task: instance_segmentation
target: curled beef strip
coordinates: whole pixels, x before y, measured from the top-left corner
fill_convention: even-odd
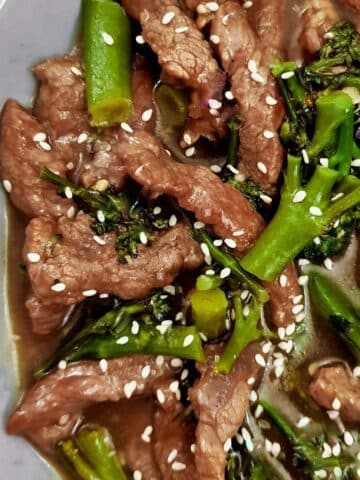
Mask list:
[[[132,395],[137,396],[155,393],[158,387],[158,382],[165,379],[169,380],[174,377],[175,370],[170,366],[170,360],[166,359],[161,365],[154,356],[146,356],[137,355],[108,360],[107,369],[104,373],[98,361],[83,361],[71,364],[64,370],[59,369],[52,371],[27,391],[16,409],[10,417],[7,427],[7,431],[12,434],[31,434],[45,427],[64,424],[75,417],[81,417],[83,410],[92,404],[109,401],[116,402]],[[141,374],[144,365],[150,366],[150,374],[145,380]]]
[[[218,350],[218,346],[208,348],[207,352],[208,360],[207,365],[198,365],[201,374],[200,378],[189,391],[189,397],[195,410],[198,421],[196,432],[196,439],[195,462],[199,477],[203,480],[223,480],[226,461],[226,454],[224,450],[224,443],[235,435],[243,422],[249,403],[250,387],[246,381],[251,377],[257,378],[260,368],[255,359],[255,355],[259,350],[259,344],[250,344],[236,361],[230,374],[226,375],[216,374],[213,368],[214,357]]]
[[[32,323],[32,329],[34,333],[41,335],[45,335],[50,333],[62,325],[65,316],[69,307],[62,304],[57,304],[50,302],[45,303],[37,298],[33,295],[30,295],[28,299],[26,300],[25,305]]]
[[[182,208],[193,212],[197,219],[212,227],[213,231],[221,238],[232,238],[236,243],[236,253],[240,255],[250,248],[265,227],[263,219],[239,191],[224,183],[206,167],[179,163],[173,160],[166,152],[159,141],[145,132],[137,132],[132,134],[123,134],[128,144],[124,149],[124,157],[128,174],[137,182],[144,186],[146,191],[153,196],[165,194],[175,197]],[[286,286],[281,286],[278,280],[266,285],[271,294],[270,307],[273,321],[277,326],[286,325],[292,322],[294,317],[292,310],[292,298],[300,293],[294,265],[290,265],[283,273],[287,278]]]
[[[232,91],[238,103],[243,123],[240,132],[239,167],[240,171],[251,178],[267,192],[273,193],[280,174],[283,162],[284,152],[277,133],[282,123],[284,111],[275,80],[272,76],[269,69],[269,55],[267,50],[256,36],[239,4],[233,1],[229,1],[220,6],[214,17],[211,28],[211,34],[219,37],[220,41],[217,46],[222,63],[231,80]],[[226,23],[222,20],[227,17]]]
[[[41,215],[58,217],[66,214],[71,202],[58,197],[55,187],[40,179],[40,171],[45,166],[63,176],[66,176],[66,168],[56,148],[52,148],[47,142],[34,141],[34,136],[39,133],[45,133],[42,125],[22,107],[16,101],[8,100],[5,105],[1,116],[0,133],[0,176],[10,193],[11,200],[17,208],[30,217]]]
[[[335,399],[339,400],[341,405],[340,410],[340,415],[343,420],[352,423],[360,424],[360,379],[351,374],[345,366],[341,364],[320,368],[316,373],[314,378],[309,387],[310,396],[321,406],[329,410],[333,409],[332,405]]]
[[[87,291],[94,290],[98,293],[109,293],[124,299],[141,299],[155,289],[167,285],[184,269],[194,269],[202,263],[202,255],[198,245],[190,236],[186,228],[181,223],[159,235],[149,247],[140,246],[138,257],[128,264],[119,264],[114,246],[116,236],[111,233],[102,236],[106,245],[100,245],[94,238],[90,217],[80,213],[75,219],[60,218],[58,222],[41,217],[32,220],[27,227],[24,249],[24,259],[35,296],[42,301],[68,305],[76,303],[84,299]],[[40,261],[32,264],[28,257],[29,252],[40,254]],[[60,282],[60,288],[55,290],[51,287]]]
[[[179,414],[172,412],[167,412],[160,408],[156,408],[154,416],[154,450],[156,459],[163,479],[170,480],[195,480],[199,479],[194,462],[194,455],[191,448],[195,441],[195,424],[180,405],[180,410]]]
[[[360,5],[359,0],[340,0],[341,3],[345,6],[351,8],[357,12],[359,12],[360,14]]]
[[[62,57],[50,59],[32,69],[40,82],[39,92],[35,102],[34,109],[35,115],[44,125],[49,135],[51,142],[56,145],[64,162],[69,170],[75,172],[86,162],[91,148],[89,135],[91,135],[90,118],[88,114],[84,78],[80,57],[66,55]]]

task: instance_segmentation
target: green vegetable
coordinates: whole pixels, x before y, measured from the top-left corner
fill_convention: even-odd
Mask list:
[[[216,247],[205,229],[199,229],[192,232],[195,239],[200,242],[206,244],[209,249],[211,257],[219,264],[224,267],[230,268],[231,272],[236,279],[239,280],[244,289],[249,290],[260,303],[266,303],[269,299],[269,295],[266,289],[260,285],[249,275],[242,268],[238,259],[229,253],[220,249],[221,248]]]
[[[116,451],[109,433],[105,428],[96,427],[98,428],[83,428],[71,439],[63,441],[58,444],[58,449],[62,457],[66,462],[72,471],[80,478],[84,480],[127,480],[127,477],[118,459]]]
[[[219,276],[215,275],[211,276],[207,275],[201,275],[197,277],[196,282],[196,290],[201,291],[207,291],[215,289],[221,286],[223,282],[221,278]]]
[[[155,94],[155,100],[160,110],[161,115],[165,123],[174,127],[180,127],[184,125],[187,115],[187,108],[188,100],[186,92],[180,89],[176,89],[167,85],[163,84],[157,88]]]
[[[270,466],[264,462],[257,458],[252,460],[250,468],[250,473],[249,480],[274,480],[278,479],[278,477]]]
[[[244,269],[262,280],[274,281],[285,268],[304,248],[312,239],[326,232],[328,226],[346,211],[360,203],[360,180],[355,177],[346,174],[350,168],[352,153],[345,141],[349,138],[349,129],[353,133],[354,123],[349,121],[349,112],[353,110],[352,102],[349,96],[340,92],[332,92],[317,101],[318,110],[322,120],[316,124],[329,143],[325,144],[316,129],[310,150],[314,154],[320,155],[325,151],[329,154],[329,167],[316,166],[312,177],[304,184],[302,174],[302,162],[301,158],[289,155],[287,169],[279,207],[273,219],[255,244],[240,262]],[[344,121],[340,126],[336,120],[342,111]],[[333,125],[333,130],[329,129],[329,125]],[[327,124],[323,120],[326,115]]]
[[[235,320],[234,329],[231,337],[220,357],[219,361],[216,363],[215,370],[220,373],[227,374],[230,372],[234,362],[239,357],[242,352],[249,344],[258,340],[265,336],[265,332],[258,327],[261,312],[261,308],[258,302],[253,298],[251,299],[251,303],[246,306],[245,315],[244,312],[244,308],[240,296],[242,292],[236,291],[233,295],[232,301],[235,314]]]
[[[228,179],[227,183],[238,190],[244,195],[257,211],[261,213],[264,208],[264,204],[263,197],[264,193],[258,185],[249,177],[243,180],[238,180],[236,175]]]
[[[156,325],[156,321],[168,311],[165,307],[160,305],[160,296],[156,295],[147,300],[123,306],[115,310],[108,312],[96,321],[87,325],[61,347],[40,367],[35,371],[34,375],[38,380],[61,360],[70,362],[86,358],[111,358],[133,354],[156,354],[178,356],[183,358],[201,361],[205,358],[198,330],[194,327],[173,327],[166,324]],[[133,321],[137,321],[138,326],[134,334],[133,327]],[[187,347],[185,340],[192,340]]]
[[[191,307],[192,318],[198,330],[204,334],[209,339],[216,339],[224,333],[226,329],[225,323],[227,314],[228,302],[224,291],[219,288],[214,288],[212,289],[197,289],[189,295],[189,299]]]
[[[291,444],[295,454],[294,459],[297,466],[310,478],[316,478],[316,471],[324,469],[337,467],[344,468],[349,467],[353,460],[352,458],[344,456],[323,458],[321,450],[308,441],[303,439],[290,425],[276,408],[266,401],[262,400],[258,403],[264,408],[264,411],[270,418],[275,425]]]
[[[330,323],[353,353],[357,360],[360,360],[360,313],[352,303],[343,290],[324,275],[317,271],[311,271],[309,278],[309,290],[313,304],[324,318]]]
[[[130,22],[123,8],[116,2],[109,0],[82,0],[83,41],[88,109],[92,117],[92,126],[105,127],[120,122],[126,121],[131,117],[133,110],[131,79],[131,39]]]
[[[234,117],[229,120],[228,125],[229,133],[228,148],[227,161],[227,165],[230,165],[237,168],[238,159],[239,141],[239,130],[241,126],[241,122],[238,117]],[[228,168],[225,172],[229,172]],[[226,164],[224,168],[226,169]]]

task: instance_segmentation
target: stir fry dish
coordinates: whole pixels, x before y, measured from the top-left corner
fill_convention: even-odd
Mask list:
[[[3,107],[0,125],[0,176],[9,200],[9,297],[13,319],[13,336],[19,359],[21,391],[7,422],[7,433],[24,436],[66,479],[99,480],[173,480],[360,479],[360,242],[360,0],[256,0],[252,1],[154,0],[82,0],[80,37],[72,53],[49,59],[32,69],[39,82],[33,106],[26,108],[10,98]]]

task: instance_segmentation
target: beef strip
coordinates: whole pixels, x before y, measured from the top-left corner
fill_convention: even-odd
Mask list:
[[[167,412],[159,408],[156,409],[154,417],[154,450],[156,459],[163,479],[170,480],[196,480],[199,478],[195,467],[194,458],[191,448],[195,441],[195,424],[183,408],[180,407],[180,413]]]
[[[360,5],[359,0],[340,0],[341,3],[345,6],[351,8],[357,12],[359,12],[360,14]]]
[[[230,374],[226,375],[216,374],[213,369],[214,355],[219,352],[218,346],[208,348],[207,352],[208,360],[207,365],[198,365],[201,374],[200,378],[189,391],[189,396],[199,421],[196,431],[196,439],[195,462],[199,477],[203,480],[223,480],[226,461],[226,454],[224,450],[224,443],[235,435],[243,422],[249,403],[250,387],[246,381],[251,377],[257,378],[260,368],[255,359],[255,355],[259,350],[259,344],[250,344],[236,361]]]
[[[41,335],[45,335],[50,333],[62,325],[64,318],[69,307],[62,304],[57,304],[50,302],[43,302],[38,299],[34,295],[30,295],[28,299],[26,300],[25,305],[32,323],[32,329],[34,333]]]
[[[65,214],[72,203],[68,200],[62,199],[57,195],[55,187],[40,179],[40,171],[45,166],[65,177],[66,168],[56,148],[52,148],[47,142],[41,143],[32,139],[36,134],[45,132],[43,126],[21,106],[13,100],[8,100],[5,105],[1,116],[0,133],[0,176],[9,191],[11,187],[10,197],[15,206],[25,214],[30,217],[41,215],[58,217]]]
[[[181,223],[159,235],[149,247],[140,246],[137,258],[127,264],[119,264],[114,246],[115,236],[112,232],[103,236],[106,245],[100,245],[94,238],[90,217],[80,213],[75,219],[61,218],[58,222],[41,217],[32,220],[27,227],[24,249],[24,259],[35,296],[40,300],[67,305],[76,303],[84,299],[84,292],[94,290],[98,293],[109,293],[124,299],[136,299],[144,297],[154,289],[168,285],[182,270],[194,269],[202,263],[202,255],[198,245],[190,236],[186,228]],[[40,254],[40,260],[33,264],[28,257],[29,252]],[[55,291],[50,287],[59,282],[66,286],[64,291]]]
[[[136,54],[133,60],[132,67],[132,85],[134,104],[134,113],[129,125],[136,129],[143,129],[153,133],[155,128],[156,118],[156,112],[153,97],[153,91],[155,83],[152,74],[150,62],[144,57],[138,54]],[[144,112],[149,110],[152,110],[152,114],[150,120],[143,119],[142,117]]]
[[[85,135],[89,136],[92,130],[90,126],[90,118],[88,114],[84,79],[80,57],[66,55],[62,57],[50,59],[32,69],[40,82],[39,92],[34,107],[35,115],[44,125],[49,135],[51,142],[56,145],[61,157],[70,170],[76,173],[87,160],[91,146],[90,137],[88,141]]]
[[[307,53],[314,54],[319,50],[323,42],[325,33],[338,21],[340,20],[340,15],[333,1],[331,0],[313,0],[304,11],[301,20],[302,27],[299,38],[299,41],[305,54]]]
[[[284,152],[277,133],[282,124],[284,111],[275,80],[272,76],[269,69],[269,54],[253,31],[240,5],[233,1],[229,1],[220,6],[214,17],[211,28],[211,34],[218,36],[220,40],[217,47],[224,68],[230,77],[232,86],[231,90],[238,102],[243,124],[240,130],[239,168],[241,172],[250,177],[267,192],[273,193],[282,168]],[[270,97],[276,101],[277,105],[268,105]],[[224,23],[223,18],[228,18]]]
[[[107,401],[116,402],[129,395],[129,386],[135,385],[132,395],[137,396],[155,393],[157,388],[157,383],[165,378],[170,380],[174,375],[175,371],[170,365],[169,358],[161,363],[156,361],[156,357],[137,355],[112,359],[107,362],[107,369],[104,373],[98,361],[82,361],[70,364],[65,370],[57,369],[47,375],[26,392],[19,405],[10,417],[7,427],[7,431],[12,434],[31,434],[45,427],[49,427],[60,423],[65,423],[76,416],[80,417],[84,409],[93,404]],[[150,374],[145,380],[141,374],[144,365],[150,366]]]
[[[360,378],[353,376],[344,365],[340,364],[320,368],[316,373],[314,378],[309,387],[310,396],[321,406],[329,410],[333,409],[333,402],[335,398],[339,400],[341,405],[340,410],[341,418],[345,421],[352,423],[360,424]]]
[[[54,448],[58,442],[70,436],[79,423],[79,415],[69,416],[71,415],[64,414],[56,424],[48,426],[47,425],[35,430],[29,430],[26,434],[27,438],[43,453],[52,457],[54,453]]]
[[[128,143],[124,149],[125,153],[124,157],[128,173],[134,180],[145,187],[146,192],[154,196],[165,194],[175,197],[181,207],[194,213],[197,219],[212,227],[215,234],[222,238],[232,238],[236,243],[236,253],[240,255],[250,248],[265,226],[263,219],[239,191],[224,183],[206,167],[175,162],[165,151],[159,141],[144,132],[137,132],[132,134],[123,134]],[[287,283],[283,288],[277,280],[266,285],[271,294],[270,308],[273,322],[278,326],[290,324],[294,319],[292,298],[300,293],[294,265],[289,265],[283,273],[287,278]],[[239,232],[244,234],[237,237]]]

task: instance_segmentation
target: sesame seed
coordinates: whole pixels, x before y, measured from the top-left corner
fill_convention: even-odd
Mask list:
[[[265,194],[260,194],[260,199],[266,204],[271,204],[272,202],[272,198],[269,196]]]
[[[99,297],[101,299],[105,299],[109,298],[109,294],[107,293],[102,293],[104,294],[100,294]]]
[[[170,464],[174,461],[178,454],[178,450],[176,449],[172,449],[167,458],[167,463]]]
[[[215,275],[215,271],[211,269],[209,269],[204,273],[208,276],[213,276]]]
[[[194,155],[195,151],[195,147],[194,146],[187,148],[185,151],[185,155],[186,157],[190,157]]]
[[[129,382],[124,385],[124,393],[126,397],[127,398],[129,399],[135,391],[137,387],[137,384],[135,380],[134,380],[130,382]]]
[[[341,402],[340,401],[336,396],[332,402],[332,408],[337,411],[340,410],[341,406]]]
[[[47,137],[47,135],[43,132],[37,132],[33,137],[33,141],[36,142],[41,142],[46,141]]]
[[[256,82],[261,84],[265,84],[266,82],[265,78],[260,74],[258,72],[255,72],[251,73],[251,78]]]
[[[280,365],[276,366],[274,371],[275,373],[276,378],[280,378],[282,375],[284,371],[284,367],[283,365]]]
[[[262,173],[265,174],[267,173],[267,169],[266,165],[262,162],[258,162],[257,165],[258,170]]]
[[[201,243],[200,246],[201,250],[205,257],[206,256],[210,256],[210,252],[209,248],[206,243]]]
[[[51,286],[51,290],[58,293],[63,292],[66,288],[65,284],[61,282],[58,282]]]
[[[102,210],[98,210],[97,213],[97,218],[99,222],[104,223],[105,221],[105,216]]]
[[[220,37],[217,35],[210,35],[210,41],[215,44],[219,44],[220,42]]]
[[[9,193],[10,193],[12,189],[12,185],[10,181],[5,179],[4,181],[3,179],[3,186],[6,192]]]
[[[121,337],[115,342],[119,345],[123,345],[127,344],[129,340],[128,336],[125,336]]]
[[[360,377],[360,366],[356,366],[353,370],[353,375],[356,377]]]
[[[82,72],[78,67],[74,66],[73,65],[70,69],[70,71],[76,76],[80,76],[78,77],[82,76]]]
[[[141,435],[141,439],[146,443],[150,443],[151,439],[150,440],[150,436],[153,432],[153,427],[150,425],[148,425],[144,430],[142,434]]]
[[[101,359],[99,363],[99,367],[102,372],[105,373],[107,372],[108,367],[108,363],[106,359]]]
[[[174,19],[175,15],[176,14],[172,11],[168,11],[170,12],[166,12],[162,18],[161,22],[163,25],[167,25]]]
[[[320,237],[315,237],[313,240],[313,241],[315,245],[319,245],[321,244],[321,240]]]
[[[264,138],[269,139],[270,139],[274,138],[275,134],[271,131],[269,130],[264,130],[263,133]]]
[[[292,309],[292,313],[296,314],[295,315],[303,311],[304,309],[304,305],[302,304],[297,304],[299,305],[295,305]]]
[[[173,358],[172,360],[171,358],[170,364],[172,368],[181,368],[183,366],[183,362],[182,359],[178,358]]]
[[[102,246],[106,245],[106,243],[105,239],[98,236],[99,235],[94,235],[93,238],[93,240],[97,243]]]
[[[233,98],[235,98],[233,93],[231,93],[233,92],[229,90],[225,92],[225,98],[230,101],[233,100],[235,99]]]
[[[158,367],[162,367],[164,365],[165,361],[165,359],[163,355],[157,355],[157,358],[156,356],[155,362]]]
[[[326,470],[322,469],[315,471],[315,474],[318,478],[323,479],[327,478],[327,474]]]
[[[184,27],[179,27],[175,29],[175,33],[184,33],[188,31],[189,29],[189,27],[187,26],[182,26]]]
[[[184,139],[185,144],[190,145],[191,145],[192,141],[192,140],[191,136],[187,133],[186,132],[183,136],[183,141]]]
[[[259,353],[255,355],[255,359],[256,363],[262,367],[265,367],[266,365],[266,363],[264,357],[260,354]]]
[[[149,110],[145,110],[142,114],[142,117],[141,117],[144,122],[148,122],[152,118],[153,110],[154,109],[147,109]]]
[[[360,159],[356,159],[352,161],[351,164],[352,167],[360,167]]]
[[[193,444],[191,444],[190,449],[190,451],[194,454],[196,450],[196,446],[193,442]]]
[[[326,269],[328,270],[332,270],[334,266],[334,265],[333,261],[329,258],[326,258],[323,263]]]
[[[286,331],[284,327],[279,327],[277,331],[278,335],[280,339],[280,340],[284,340],[286,335]]]
[[[295,75],[296,74],[292,71],[287,71],[289,72],[285,72],[281,74],[281,78],[284,80],[287,80],[293,78]]]
[[[72,190],[69,186],[66,186],[64,191],[65,195],[66,198],[68,199],[72,199],[73,195]]]
[[[91,188],[99,192],[104,192],[109,188],[110,184],[108,180],[104,179],[99,179]]]
[[[143,379],[147,379],[149,376],[151,372],[151,367],[148,365],[147,365],[143,367],[141,371],[141,376]]]
[[[145,41],[142,35],[137,35],[135,39],[137,41],[135,42],[141,45],[145,44]]]
[[[137,470],[136,469],[133,473],[133,480],[142,480],[143,477],[141,471]]]
[[[29,252],[27,255],[27,259],[28,259],[30,263],[37,263],[39,262],[41,258],[39,254],[34,252]]]
[[[272,447],[271,452],[274,457],[278,457],[281,451],[281,447],[279,443],[278,442],[274,442],[272,445]]]
[[[42,141],[41,142],[40,140],[39,145],[44,151],[49,151],[51,150],[51,146],[48,142]]]
[[[205,5],[207,9],[211,11],[212,12],[216,12],[219,8],[219,6],[217,2],[207,2]]]
[[[156,394],[157,400],[158,400],[160,404],[164,404],[165,400],[165,398],[164,394],[161,389],[157,389]]]
[[[98,292],[94,289],[88,289],[90,290],[86,290],[82,292],[82,295],[86,297],[91,297],[96,295],[97,293]]]
[[[248,305],[246,305],[243,309],[243,315],[244,317],[248,317],[250,312],[250,309]]]
[[[254,413],[255,418],[258,419],[262,414],[264,410],[262,406],[261,405],[257,405],[257,406]]]
[[[137,321],[133,321],[132,324],[131,328],[131,332],[133,335],[137,335],[139,333],[140,327],[139,323]]]
[[[319,162],[322,166],[327,167],[328,167],[329,163],[329,159],[327,158],[320,158]]]
[[[67,362],[65,360],[61,360],[58,364],[58,368],[61,370],[65,370],[67,367]]]
[[[75,217],[76,211],[75,207],[74,206],[70,206],[68,210],[67,211],[67,218],[69,218],[70,219]]]
[[[240,171],[233,166],[234,165],[228,164],[227,163],[226,168],[230,171],[235,175],[237,175],[239,172]]]
[[[194,224],[194,228],[197,230],[201,229],[205,227],[205,224],[203,222],[197,221]]]
[[[163,288],[163,289],[165,292],[170,294],[171,295],[175,295],[176,293],[176,289],[174,285],[168,285]]]
[[[245,231],[244,229],[240,229],[242,230],[237,230],[233,232],[233,236],[236,237],[244,235]]]
[[[240,297],[242,300],[246,300],[247,299],[249,295],[249,291],[247,290],[245,290],[241,292]]]
[[[253,5],[253,1],[249,0],[248,0],[244,2],[243,7],[243,8],[247,9],[252,7]]]
[[[310,162],[308,154],[306,150],[304,148],[301,152],[303,159],[303,160],[305,164],[309,164]]]
[[[180,381],[176,380],[172,382],[171,382],[169,386],[169,390],[173,393],[176,393],[179,388],[179,382]]]
[[[232,446],[232,440],[233,439],[229,438],[225,441],[223,448],[223,449],[225,453],[229,452]]]
[[[222,106],[222,102],[221,102],[216,99],[209,99],[208,104],[211,109],[219,110]]]
[[[322,212],[320,208],[315,206],[311,206],[309,210],[310,214],[314,216],[322,216]]]
[[[154,215],[158,215],[160,214],[162,210],[161,207],[157,206],[155,208],[154,206],[153,213]]]
[[[337,443],[333,446],[332,450],[332,454],[337,457],[338,456],[340,455],[341,451],[341,445],[338,443]]]
[[[183,346],[186,347],[190,346],[193,343],[194,339],[194,335],[191,334],[186,336],[183,342]]]
[[[298,295],[293,297],[292,302],[295,305],[299,304],[303,299],[303,295],[301,294]]]
[[[344,193],[343,192],[339,192],[339,193],[332,197],[331,200],[332,202],[336,201],[344,196]]]
[[[144,245],[146,245],[148,242],[148,238],[145,232],[140,232],[139,237],[140,242]]]
[[[102,38],[106,45],[111,46],[114,44],[114,40],[112,36],[106,32],[101,32],[101,34]]]
[[[299,203],[303,201],[306,197],[307,195],[306,191],[301,190],[297,192],[296,192],[293,198],[293,203]]]
[[[220,173],[222,169],[219,165],[211,165],[210,168],[211,171],[215,173]]]
[[[133,129],[132,128],[129,124],[125,122],[121,122],[120,127],[121,125],[122,130],[123,130],[128,133],[133,133]]]
[[[223,240],[221,239],[215,239],[213,242],[214,246],[219,247],[223,245]]]
[[[184,369],[181,373],[180,379],[182,380],[180,381],[185,381],[188,377],[189,373],[189,370],[188,369]]]
[[[219,116],[219,111],[216,109],[210,109],[209,111],[210,115],[215,116],[215,117]]]
[[[332,450],[330,446],[327,442],[324,442],[322,446],[323,447],[322,458],[328,458],[332,456]]]
[[[224,241],[224,242],[229,248],[234,249],[235,249],[237,245],[235,241],[232,239],[226,238]]]
[[[354,442],[354,439],[352,435],[349,431],[345,431],[344,436],[344,441],[347,446],[352,446]]]
[[[186,465],[184,463],[180,462],[174,462],[171,467],[173,471],[182,471],[186,469]]]
[[[85,132],[81,133],[78,137],[77,142],[78,144],[82,144],[86,142],[87,141],[89,137],[87,133]]]
[[[223,268],[220,273],[220,278],[223,279],[224,279],[231,275],[231,269],[228,267],[224,268]]]
[[[278,102],[275,98],[269,95],[268,95],[265,100],[266,104],[270,106],[275,106]]]
[[[285,274],[281,274],[279,278],[279,283],[281,287],[286,287],[288,282],[288,279],[286,275]]]
[[[244,426],[241,430],[241,433],[244,440],[247,448],[250,452],[253,451],[254,446],[249,432]]]
[[[305,259],[299,259],[298,262],[299,266],[305,266],[310,264],[311,262],[309,260]]]
[[[297,427],[300,428],[305,428],[310,424],[311,420],[309,417],[304,416],[302,417],[301,417],[297,423]]]
[[[330,32],[326,32],[324,35],[324,39],[333,39],[334,37],[334,33],[329,31]]]
[[[253,390],[250,392],[250,396],[249,397],[251,402],[255,403],[257,401],[258,397],[258,396],[255,390]]]
[[[269,341],[267,342],[262,346],[262,350],[264,354],[268,354],[270,352],[272,345],[273,344]]]
[[[257,71],[257,64],[255,60],[254,59],[250,59],[248,62],[247,66],[249,71],[252,73],[258,72]]]
[[[249,377],[247,381],[248,386],[249,385],[253,385],[255,382],[255,377]]]
[[[294,323],[289,324],[286,328],[286,335],[288,336],[292,336],[295,332],[296,328],[296,324]]]

